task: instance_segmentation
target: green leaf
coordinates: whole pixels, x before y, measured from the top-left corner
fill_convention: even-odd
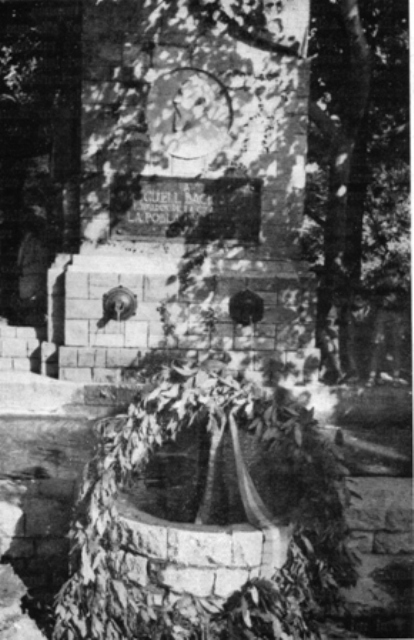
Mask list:
[[[85,585],[95,582],[95,573],[93,570],[91,562],[91,558],[88,552],[86,544],[82,547],[81,560],[81,569],[82,580]]]
[[[184,377],[189,377],[193,376],[198,372],[197,368],[184,367],[180,367],[176,365],[172,365],[172,369]]]
[[[243,620],[245,624],[248,628],[252,628],[252,623],[249,608],[248,610],[248,605],[245,598],[243,597],[242,596],[241,602],[242,610],[242,614]]]
[[[122,608],[125,609],[127,608],[128,600],[128,592],[123,582],[119,580],[112,580],[111,584],[114,591],[117,597]]]
[[[294,427],[294,436],[296,444],[300,447],[302,446],[303,438],[301,426],[297,423],[296,423]]]
[[[259,604],[259,594],[257,588],[253,585],[250,590],[250,593],[253,601],[256,606]]]

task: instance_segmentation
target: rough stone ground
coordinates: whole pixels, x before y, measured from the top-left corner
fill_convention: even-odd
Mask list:
[[[21,602],[23,597],[27,591],[23,583],[14,572],[10,565],[0,565],[0,636],[1,640],[46,640],[44,636],[30,617],[22,611]]]

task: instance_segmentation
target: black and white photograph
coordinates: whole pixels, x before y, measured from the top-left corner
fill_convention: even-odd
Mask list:
[[[410,76],[410,0],[0,0],[0,640],[323,640],[414,639],[414,576],[412,398]]]

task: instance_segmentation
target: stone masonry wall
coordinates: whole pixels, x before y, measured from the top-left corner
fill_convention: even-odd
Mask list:
[[[304,197],[309,63],[292,52],[269,51],[228,35],[222,25],[212,28],[190,12],[188,3],[163,5],[137,0],[84,2],[83,37],[82,150],[81,209],[82,244],[80,252],[58,277],[58,267],[50,278],[49,340],[62,345],[59,351],[59,374],[63,379],[86,381],[118,381],[132,373],[139,359],[150,350],[167,348],[198,359],[210,352],[228,352],[230,369],[259,371],[269,359],[276,358],[300,368],[312,343],[313,320],[312,297],[308,276],[300,260],[299,237]],[[117,235],[114,185],[121,179],[130,185],[138,176],[189,179],[252,179],[261,181],[259,238],[240,241],[229,238],[202,246],[184,238],[167,238],[161,224],[159,237]],[[174,157],[168,152],[174,119],[174,91],[168,83],[175,74],[191,73],[198,81],[202,78],[208,92],[221,88],[216,101],[224,111],[217,121],[218,132],[206,136],[207,151],[203,160]],[[265,318],[253,327],[235,326],[228,313],[229,296],[247,287],[260,295],[265,302]],[[137,315],[124,323],[110,321],[102,327],[102,294],[120,284],[131,289],[138,299]],[[167,305],[168,322],[175,328],[166,341],[159,311],[160,305]],[[306,25],[309,3],[303,3],[297,17]],[[205,316],[214,314],[214,332],[206,328]],[[163,217],[157,214],[152,222],[157,225]],[[201,251],[203,258],[190,264]],[[220,149],[213,146],[222,139]]]
[[[168,589],[172,601],[185,592],[201,597],[215,597],[219,600],[226,598],[251,578],[262,576],[264,533],[246,525],[223,527],[187,525],[167,522],[146,514],[136,508],[127,493],[123,494],[118,502],[124,534],[122,545],[124,550],[120,564],[122,574],[131,574],[139,586],[150,586],[154,597],[161,601]],[[342,591],[357,631],[378,637],[411,637],[414,555],[412,483],[410,478],[390,477],[353,477],[346,480],[354,494],[345,515],[350,530],[347,544],[359,557],[357,586]],[[290,537],[282,534],[277,545],[278,552],[276,568],[283,566]],[[407,635],[396,636],[399,632]]]
[[[185,355],[198,362],[209,354],[225,351],[229,370],[260,371],[268,360],[277,356],[286,362],[303,363],[307,354],[307,346],[312,339],[313,323],[309,318],[312,313],[312,292],[296,280],[291,280],[292,268],[287,262],[267,271],[266,276],[250,264],[249,276],[237,279],[232,275],[231,266],[222,266],[221,275],[217,274],[214,265],[206,266],[195,287],[183,288],[177,278],[170,275],[178,267],[179,259],[166,255],[164,262],[149,259],[142,248],[143,255],[121,260],[113,256],[86,260],[90,270],[84,269],[85,262],[82,256],[75,256],[66,274],[65,319],[65,344],[59,348],[59,370],[61,379],[86,382],[117,382],[126,381],[151,350],[167,350],[167,356]],[[234,323],[228,315],[229,297],[242,287],[248,286],[263,297],[265,307],[263,320],[255,326],[243,327]],[[137,296],[137,311],[133,317],[123,322],[113,320],[103,323],[103,295],[118,284],[127,287]],[[168,336],[161,320],[160,306],[162,302],[172,328]],[[216,320],[213,330],[209,330],[204,320],[208,309],[214,313]],[[144,262],[151,265],[151,273],[145,273]]]
[[[5,325],[0,325],[0,370],[5,371],[31,371],[37,373],[41,372],[41,345],[46,336],[46,331],[43,327],[36,329],[32,327],[16,327]]]
[[[136,583],[142,586],[152,585],[152,589],[161,597],[168,592],[171,598],[175,598],[181,594],[186,593],[201,597],[213,596],[219,599],[225,599],[247,582],[250,578],[268,576],[269,568],[266,564],[265,540],[263,532],[248,525],[237,525],[226,527],[188,525],[169,522],[150,516],[134,508],[125,493],[118,501],[124,535],[126,551],[121,564],[123,575],[133,571]],[[285,563],[290,537],[287,527],[275,530],[273,561],[274,569],[280,568]]]
[[[2,442],[0,457],[0,562],[12,565],[32,597],[39,600],[51,597],[67,578],[69,541],[67,537],[78,484],[85,464],[91,459],[94,442],[91,427],[85,420],[32,417],[19,418],[2,416],[0,420],[0,435]]]
[[[358,630],[374,632],[379,637],[412,637],[412,607],[414,592],[414,522],[412,478],[371,476],[348,478],[349,487],[355,494],[346,513],[347,523],[350,529],[348,544],[359,555],[361,563],[358,568],[358,582],[354,588],[344,590],[343,595],[354,618],[367,621],[359,623]],[[400,626],[400,632],[408,634],[396,636]],[[376,621],[375,629],[372,621],[374,614]]]

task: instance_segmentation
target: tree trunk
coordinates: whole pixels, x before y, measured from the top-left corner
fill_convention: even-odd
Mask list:
[[[370,173],[367,158],[368,147],[365,132],[365,128],[363,125],[354,151],[351,172],[349,179],[348,208],[347,206],[345,237],[344,264],[351,286],[359,282],[361,275],[362,251],[363,219],[367,189],[369,183]]]
[[[328,207],[328,214],[325,226],[324,246],[325,258],[325,282],[330,292],[339,287],[349,278],[345,256],[350,240],[360,242],[360,238],[347,238],[352,227],[348,220],[348,193],[354,153],[362,120],[364,116],[368,100],[370,81],[370,53],[365,38],[360,19],[357,0],[340,0],[340,9],[349,44],[349,70],[347,82],[344,88],[344,105],[341,125],[331,159]]]

